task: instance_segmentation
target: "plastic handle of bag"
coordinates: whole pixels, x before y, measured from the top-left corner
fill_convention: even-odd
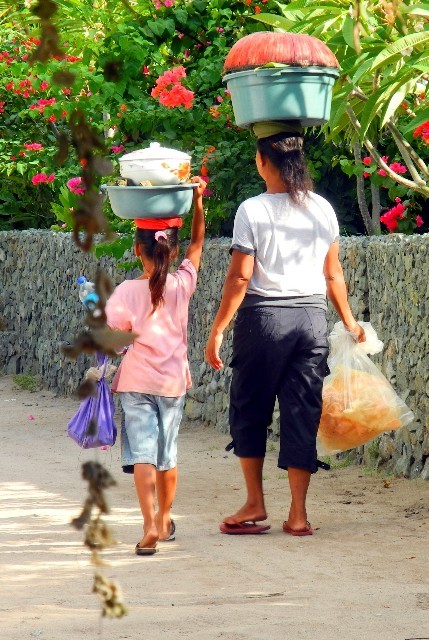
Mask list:
[[[108,358],[106,354],[101,354],[97,352],[97,361],[98,367],[103,367],[102,374],[100,380],[104,379],[107,367],[108,362]]]

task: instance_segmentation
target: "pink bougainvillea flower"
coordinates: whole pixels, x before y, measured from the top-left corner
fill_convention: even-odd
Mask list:
[[[398,228],[398,220],[406,218],[405,210],[406,210],[405,204],[404,206],[401,201],[393,207],[382,215],[379,220],[386,226],[389,231],[393,231]]]
[[[120,145],[118,146],[114,145],[112,146],[111,147],[111,151],[116,154],[117,154],[121,153],[124,149],[125,148],[124,145]]]
[[[40,85],[40,90],[43,90],[41,91],[48,89],[50,85],[49,84],[48,82],[44,81],[42,81]]]
[[[380,221],[385,225],[390,232],[394,231],[398,226],[398,222],[397,218],[391,215],[390,211],[388,211],[380,217]]]
[[[81,177],[74,177],[67,181],[66,185],[71,192],[77,195],[83,195],[85,191],[86,188]]]
[[[406,166],[402,165],[398,162],[394,162],[389,165],[391,169],[397,173],[403,174],[406,173],[407,169]]]
[[[378,175],[383,176],[383,177],[387,175],[387,173],[385,169],[379,169],[377,172]]]
[[[43,149],[43,145],[39,143],[25,143],[24,145],[25,149],[29,150],[38,151]]]
[[[151,92],[151,96],[158,99],[159,103],[166,107],[171,108],[182,106],[186,108],[191,108],[193,103],[194,93],[184,87],[181,83],[181,79],[186,77],[186,72],[183,66],[179,66],[164,72],[156,81],[156,85]]]
[[[149,67],[145,65],[143,65],[142,70],[142,74],[144,75],[148,75],[149,73]]]
[[[363,172],[363,174],[362,174],[364,178],[368,178],[371,174],[367,172]]]
[[[416,227],[421,227],[424,223],[423,218],[419,215],[417,215],[415,221]]]
[[[362,161],[364,165],[369,166],[371,164],[372,160],[370,156],[366,156],[368,157],[364,157]]]
[[[33,185],[38,185],[36,184],[44,183],[53,182],[55,178],[54,174],[50,174],[49,176],[45,173],[40,173],[35,175],[31,178],[31,180]]]

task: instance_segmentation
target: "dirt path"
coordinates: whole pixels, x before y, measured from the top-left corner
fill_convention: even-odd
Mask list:
[[[174,514],[177,525],[177,541],[163,546],[157,556],[138,559],[132,550],[140,535],[141,519],[131,479],[120,472],[118,445],[110,452],[98,452],[99,459],[110,468],[119,485],[110,491],[113,508],[110,520],[120,544],[104,555],[109,564],[102,572],[121,583],[130,614],[121,620],[103,620],[101,637],[106,640],[182,638],[204,640],[252,640],[298,638],[313,640],[404,640],[410,638],[429,638],[428,539],[429,510],[428,483],[377,476],[355,466],[317,474],[312,481],[309,502],[312,525],[319,528],[313,537],[293,538],[280,532],[289,498],[286,475],[276,467],[276,450],[269,451],[265,470],[267,501],[272,529],[269,535],[243,537],[225,536],[218,532],[219,520],[242,503],[243,493],[238,465],[234,456],[223,451],[229,437],[201,427],[182,429],[179,446],[180,483]],[[68,525],[71,518],[79,513],[86,486],[80,476],[80,463],[94,455],[80,450],[65,434],[65,426],[77,408],[76,400],[56,398],[50,392],[30,393],[16,389],[8,376],[0,379],[0,534],[1,572],[0,637],[4,640],[61,640],[96,639],[100,637],[99,599],[91,593],[93,570],[79,533]]]

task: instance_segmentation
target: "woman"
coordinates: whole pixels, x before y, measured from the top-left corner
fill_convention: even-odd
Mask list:
[[[307,519],[306,497],[311,475],[318,470],[316,436],[321,413],[323,380],[327,372],[328,345],[326,315],[326,294],[331,301],[347,329],[360,341],[365,341],[364,331],[354,318],[348,303],[346,287],[339,259],[339,227],[334,211],[328,202],[313,192],[303,153],[303,139],[300,131],[283,123],[262,123],[253,126],[257,138],[256,167],[266,186],[266,192],[243,202],[236,213],[231,250],[231,262],[225,281],[221,303],[207,343],[206,359],[216,371],[224,366],[219,354],[223,338],[223,333],[238,310],[234,328],[232,367],[233,371],[230,393],[230,426],[235,454],[239,457],[247,489],[247,501],[234,515],[225,518],[220,528],[223,533],[232,534],[260,533],[269,529],[268,525],[257,524],[267,519],[263,490],[262,472],[266,447],[267,428],[271,423],[276,397],[280,408],[280,446],[278,466],[287,470],[291,493],[291,506],[282,531],[292,535],[312,535],[312,528]]]

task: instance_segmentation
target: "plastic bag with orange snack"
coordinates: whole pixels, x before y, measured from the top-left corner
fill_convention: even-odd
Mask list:
[[[331,351],[327,362],[331,372],[324,381],[322,414],[318,432],[318,453],[330,454],[351,449],[371,440],[383,432],[398,429],[410,423],[414,418],[413,414],[380,371],[367,355],[380,352],[384,344],[378,339],[375,331],[369,322],[360,322],[366,333],[366,341],[358,344],[351,333],[346,330],[342,322],[337,322],[329,337]]]

